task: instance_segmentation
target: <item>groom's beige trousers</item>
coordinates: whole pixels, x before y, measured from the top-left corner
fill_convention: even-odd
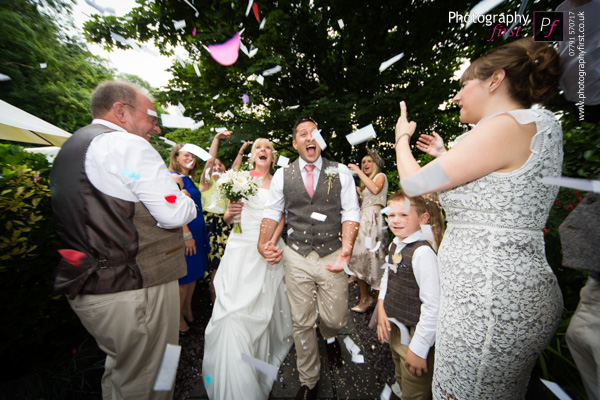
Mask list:
[[[301,384],[306,385],[312,389],[318,382],[320,375],[320,364],[316,326],[317,319],[320,318],[319,327],[322,336],[326,339],[335,337],[338,331],[346,325],[349,316],[348,303],[348,289],[347,276],[343,271],[339,273],[333,273],[326,269],[325,264],[335,265],[340,249],[322,258],[317,253],[313,251],[305,257],[301,255],[288,246],[284,249],[283,260],[287,292],[292,312],[294,340],[297,354],[297,365]]]

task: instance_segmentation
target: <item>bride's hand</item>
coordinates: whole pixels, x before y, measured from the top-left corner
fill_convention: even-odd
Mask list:
[[[240,201],[241,202],[229,202],[227,208],[227,212],[232,216],[238,215],[241,214],[244,204],[244,203]]]
[[[266,244],[262,253],[263,256],[269,264],[276,264],[280,262],[282,258],[283,250],[278,248],[272,241],[268,241]]]

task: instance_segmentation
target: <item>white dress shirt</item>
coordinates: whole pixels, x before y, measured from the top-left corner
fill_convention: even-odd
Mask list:
[[[86,153],[85,162],[85,170],[89,180],[95,188],[107,195],[131,202],[142,202],[157,222],[158,227],[168,229],[177,228],[190,222],[197,216],[196,206],[193,200],[181,193],[159,154],[146,140],[136,135],[129,133],[122,128],[108,121],[98,119],[94,119],[91,124],[99,124],[115,130],[93,138]],[[171,195],[176,195],[175,203],[170,203],[164,198]]]
[[[341,222],[348,221],[360,222],[360,209],[355,184],[350,171],[344,164],[338,164],[338,169],[341,186],[341,192],[340,196],[341,202]],[[271,219],[279,222],[285,207],[285,202],[283,190],[283,184],[284,168],[280,168],[274,173],[270,187],[270,196],[262,217]],[[321,172],[323,161],[320,156],[314,164],[315,168],[313,171],[313,183],[315,190]],[[309,164],[300,157],[299,166],[303,182],[306,183],[307,172],[304,167]]]
[[[440,291],[439,274],[436,254],[429,246],[421,246],[413,252],[412,265],[414,275],[419,288],[419,296],[422,303],[419,321],[415,328],[415,332],[409,346],[410,350],[421,358],[426,359],[430,348],[434,345],[440,301]],[[405,238],[402,242],[397,236],[393,241],[397,245],[396,252],[398,253],[408,244],[424,239],[420,230]],[[379,299],[383,300],[386,296],[389,269],[385,269],[380,286]]]

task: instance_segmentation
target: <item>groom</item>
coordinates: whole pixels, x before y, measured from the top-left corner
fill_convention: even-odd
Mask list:
[[[360,220],[360,210],[354,181],[347,167],[321,157],[321,148],[313,137],[313,131],[317,129],[316,123],[310,118],[300,118],[295,124],[293,131],[293,145],[300,157],[288,167],[280,169],[274,174],[270,188],[270,198],[264,212],[258,244],[258,250],[268,263],[274,264],[283,259],[288,296],[292,309],[293,329],[301,387],[295,399],[314,399],[317,395],[317,385],[320,375],[320,363],[316,330],[316,323],[318,318],[320,333],[327,342],[328,357],[335,366],[341,367],[341,352],[339,343],[335,339],[337,332],[346,325],[348,317],[348,287],[346,274],[340,273],[344,262],[349,263]],[[283,211],[287,211],[288,234],[287,247],[279,249],[267,239],[272,237]]]

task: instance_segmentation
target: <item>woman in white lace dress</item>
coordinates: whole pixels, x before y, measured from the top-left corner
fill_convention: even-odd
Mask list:
[[[396,126],[396,145],[398,168],[402,186],[411,196],[441,190],[440,199],[447,215],[448,227],[439,250],[441,301],[436,343],[433,391],[435,399],[523,399],[532,369],[538,356],[551,340],[559,321],[562,308],[562,297],[555,277],[545,258],[543,230],[558,188],[540,182],[542,176],[560,176],[562,160],[562,130],[553,114],[543,109],[529,107],[543,101],[556,91],[560,70],[557,51],[543,43],[535,43],[530,39],[520,39],[499,48],[473,62],[461,78],[461,89],[453,100],[460,107],[460,122],[476,124],[472,130],[458,138],[454,147],[441,157],[421,168],[410,153],[409,140],[416,128],[416,123],[407,121],[405,104],[401,102],[401,115]]]

